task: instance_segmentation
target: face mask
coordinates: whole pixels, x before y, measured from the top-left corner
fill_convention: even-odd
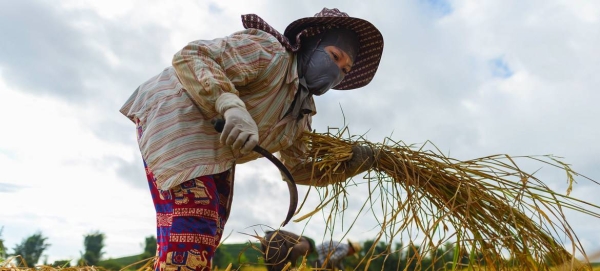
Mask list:
[[[323,94],[338,84],[343,80],[344,76],[341,70],[330,56],[324,49],[327,46],[336,46],[346,52],[353,61],[356,57],[358,46],[358,39],[354,31],[343,29],[330,29],[328,31],[312,37],[307,38],[302,41],[302,46],[297,55],[298,59],[298,67],[300,79],[300,83],[308,89],[311,94],[318,96]]]
[[[317,48],[312,54],[304,67],[305,71],[303,75],[307,88],[311,94],[318,96],[323,94],[333,87],[340,83],[343,80],[344,76],[340,69],[323,48]]]

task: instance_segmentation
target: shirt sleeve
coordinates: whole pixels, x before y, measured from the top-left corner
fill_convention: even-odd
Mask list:
[[[307,185],[310,184],[311,176],[311,172],[307,170],[302,170],[304,169],[303,165],[308,162],[307,151],[308,147],[300,138],[295,141],[293,145],[287,148],[280,151],[279,154],[282,161],[291,172],[296,184],[303,184]],[[288,178],[282,174],[283,178],[286,179]]]
[[[256,29],[249,29],[232,34],[228,37],[211,40],[199,40],[190,43],[174,55],[172,63],[180,82],[187,91],[194,102],[206,116],[210,118],[216,116],[215,102],[222,93],[232,93],[239,96],[237,88],[248,84],[260,77],[265,69],[277,54],[285,54],[285,49],[274,37],[267,33]]]
[[[308,155],[309,145],[299,137],[292,146],[280,151],[279,154],[282,161],[290,171],[296,184],[302,185],[325,186],[335,183],[346,181],[346,174],[342,173],[332,173],[326,176],[319,170],[313,167],[312,159]],[[305,131],[310,132],[310,116],[307,116],[308,125],[305,126]],[[286,176],[282,174],[283,179],[286,180]]]
[[[300,136],[294,141],[293,145],[285,149],[279,151],[279,155],[282,161],[290,171],[296,184],[304,185],[325,186],[331,183],[345,179],[345,176],[330,176],[335,180],[325,179],[319,171],[314,171],[312,165],[312,160],[308,155],[309,145],[302,140],[302,132],[299,132]],[[305,121],[303,127],[303,131],[310,132],[311,116],[307,116],[301,121]],[[283,173],[282,176],[285,181],[287,178]]]

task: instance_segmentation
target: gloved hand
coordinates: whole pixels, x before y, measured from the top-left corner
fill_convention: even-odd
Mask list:
[[[346,162],[346,173],[349,176],[347,177],[354,176],[370,169],[374,164],[376,160],[377,154],[370,146],[365,146],[357,145],[352,147],[352,155],[351,159]]]
[[[248,154],[258,143],[259,138],[258,133],[258,128],[255,122],[247,110],[242,107],[231,107],[224,112],[225,124],[219,140],[224,144],[230,145],[234,151],[240,151],[241,154]]]

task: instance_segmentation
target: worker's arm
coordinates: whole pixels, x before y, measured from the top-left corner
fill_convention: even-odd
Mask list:
[[[296,144],[280,152],[282,160],[290,170],[295,180],[296,184],[320,186],[326,186],[335,183],[342,182],[367,170],[373,166],[375,159],[374,151],[368,146],[353,146],[351,157],[340,165],[335,171],[328,172],[315,166],[312,159],[306,155],[308,146],[299,139]]]
[[[200,109],[207,117],[211,118],[219,114],[215,107],[217,100],[223,93],[229,93],[240,96],[236,87],[244,86],[252,82],[261,76],[268,65],[278,57],[286,54],[285,48],[272,36],[265,32],[253,28],[233,34],[225,38],[210,40],[199,40],[190,43],[174,55],[172,63],[180,82]]]

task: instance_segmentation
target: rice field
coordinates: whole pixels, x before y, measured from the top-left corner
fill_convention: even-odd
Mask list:
[[[133,269],[129,267],[126,267],[119,270],[111,270],[95,266],[82,266],[58,268],[56,267],[44,265],[38,265],[34,267],[22,267],[26,264],[21,261],[18,265],[14,263],[19,261],[19,257],[11,257],[3,262],[0,262],[0,271],[152,271],[153,260],[145,260],[134,264],[146,262],[140,269]],[[266,267],[259,265],[247,265],[234,269],[230,266],[223,268],[214,268],[213,271],[230,271],[235,270],[240,271],[267,271]],[[587,268],[571,268],[569,264],[561,267],[550,268],[547,270],[556,271],[579,270],[600,271],[600,263],[597,264],[593,264],[597,266],[591,269]],[[521,270],[516,268],[500,269],[496,269],[483,267],[471,266],[471,267],[451,269],[442,269],[445,270],[468,271],[485,270]],[[302,271],[317,271],[322,269],[314,269],[306,266],[306,258],[303,258],[301,263],[297,269],[286,269],[290,266],[288,264],[283,271],[291,270]],[[598,252],[591,256],[592,257],[600,256],[600,252]],[[349,268],[346,270],[363,270],[361,269],[353,269]],[[424,270],[432,270],[430,269],[421,269]],[[440,269],[436,271],[443,271]]]
[[[359,136],[347,136],[347,127],[335,133],[305,133],[303,139],[310,147],[309,160],[312,164],[314,186],[308,191],[317,193],[321,201],[314,209],[304,210],[305,202],[300,203],[294,222],[301,222],[318,213],[326,217],[328,230],[336,228],[335,217],[344,212],[348,201],[347,186],[360,185],[368,188],[370,198],[363,203],[363,210],[377,204],[381,211],[372,218],[380,224],[380,232],[374,236],[374,243],[382,242],[392,244],[408,232],[417,231],[422,238],[407,240],[420,246],[419,255],[429,255],[445,243],[456,244],[453,268],[447,270],[596,270],[600,271],[600,267],[588,268],[581,265],[572,265],[574,252],[586,254],[576,234],[565,217],[564,210],[571,210],[589,215],[591,219],[600,218],[600,207],[570,196],[574,183],[584,180],[599,183],[572,170],[569,164],[552,155],[530,156],[492,155],[469,160],[459,160],[445,156],[431,141],[421,145],[411,145],[387,138],[381,143],[372,143]],[[352,146],[369,146],[375,151],[377,158],[371,168],[360,181],[348,180],[351,173],[345,171],[345,162],[352,158]],[[566,192],[553,191],[535,174],[521,169],[519,162],[524,160],[560,170],[569,185]],[[43,265],[30,268],[12,264],[10,260],[0,263],[0,271],[95,271],[106,270],[100,267],[88,266],[58,268]],[[370,260],[383,256],[375,252],[375,245],[363,251],[364,255],[359,263],[364,270],[368,269]],[[240,266],[239,271],[267,271],[263,265]],[[470,266],[464,268],[456,264],[457,257],[469,256]],[[494,266],[476,267],[475,255],[483,262],[494,263]],[[152,262],[148,261],[139,271],[151,271]],[[591,261],[597,261],[600,255],[588,255]],[[297,270],[302,271],[315,270],[302,265]],[[344,227],[344,232],[350,232],[351,227]],[[214,270],[234,270],[230,267]],[[512,264],[503,259],[514,259]]]
[[[38,266],[35,268],[30,268],[8,267],[0,267],[0,271],[105,271],[107,270],[99,267],[89,266],[76,267],[60,268],[56,268],[49,266]],[[251,266],[246,267],[242,267],[239,271],[267,271],[266,267]],[[303,269],[295,269],[298,271],[311,271],[313,270],[318,271],[315,269],[305,268]],[[458,271],[479,270],[487,270],[485,269],[479,269],[475,268],[471,269],[465,268]],[[549,269],[555,271],[565,271],[571,269]],[[594,271],[600,271],[600,267],[596,267],[590,270]],[[214,271],[224,271],[228,269],[214,269]],[[136,270],[139,271],[151,271],[151,269],[144,269],[142,270]]]

